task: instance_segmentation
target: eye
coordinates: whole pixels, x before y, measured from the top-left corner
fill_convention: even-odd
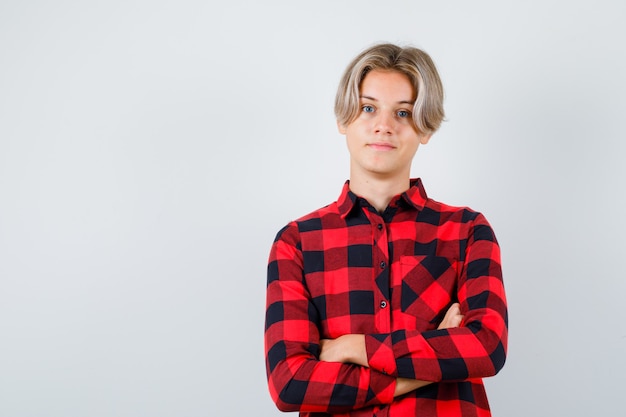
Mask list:
[[[396,113],[398,117],[403,118],[407,118],[411,116],[411,113],[409,111],[405,110],[400,110]]]
[[[365,113],[370,113],[374,112],[374,107],[370,105],[363,105],[362,107],[362,111]]]

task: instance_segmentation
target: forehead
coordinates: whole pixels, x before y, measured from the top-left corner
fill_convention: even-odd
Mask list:
[[[367,73],[363,79],[360,88],[360,96],[379,100],[385,99],[401,102],[413,102],[416,97],[415,89],[411,81],[407,75],[397,71],[392,71],[374,70]]]

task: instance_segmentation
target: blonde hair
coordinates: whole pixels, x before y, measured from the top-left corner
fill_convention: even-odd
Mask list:
[[[416,130],[423,134],[432,134],[438,129],[445,116],[443,105],[443,86],[433,61],[427,53],[414,47],[402,47],[388,43],[382,43],[373,46],[360,53],[347,67],[340,81],[335,100],[335,115],[339,124],[346,126],[356,119],[360,112],[360,106],[359,91],[363,80],[368,72],[375,70],[394,71],[407,75],[417,94],[413,110],[413,123]]]

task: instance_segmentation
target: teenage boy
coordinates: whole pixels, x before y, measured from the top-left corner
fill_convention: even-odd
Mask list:
[[[266,364],[270,395],[281,411],[300,411],[300,416],[490,416],[489,406],[481,378],[495,375],[504,365],[507,346],[507,305],[502,279],[499,245],[485,216],[466,207],[452,207],[428,198],[420,180],[410,178],[411,162],[420,144],[426,144],[444,119],[442,84],[432,59],[420,49],[381,43],[363,51],[349,64],[341,80],[334,105],[339,132],[345,135],[350,156],[350,175],[337,201],[294,221],[279,231],[272,247],[268,265],[265,340]]]

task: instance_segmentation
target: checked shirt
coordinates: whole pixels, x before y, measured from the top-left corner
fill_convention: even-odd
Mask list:
[[[483,215],[467,208],[451,207],[428,198],[420,180],[411,180],[411,188],[393,199],[383,213],[379,213],[368,202],[352,193],[347,182],[336,202],[288,224],[277,235],[270,253],[268,266],[265,338],[266,364],[270,396],[282,411],[299,411],[302,416],[490,416],[489,406],[481,378],[495,375],[505,363],[508,330],[506,299],[502,279],[499,247],[491,227]],[[319,361],[319,339],[333,339],[345,334],[364,334],[369,367]],[[449,306],[459,301],[464,319],[459,328],[436,330]],[[397,376],[434,382],[397,398],[393,397]]]

